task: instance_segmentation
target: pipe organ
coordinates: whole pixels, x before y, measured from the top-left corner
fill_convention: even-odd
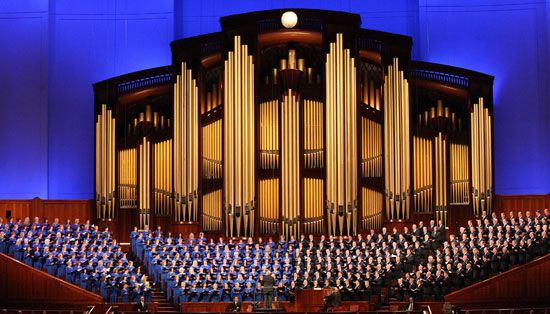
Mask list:
[[[351,235],[357,232],[357,146],[357,112],[355,59],[350,57],[350,50],[343,47],[343,34],[336,34],[336,42],[330,44],[330,50],[327,55],[326,68],[326,96],[327,108],[326,119],[327,131],[327,192],[328,214],[329,218],[328,225],[329,235]]]
[[[259,222],[260,233],[265,234],[277,234],[280,227],[279,210],[279,178],[274,179],[266,179],[260,181],[259,206],[260,209]]]
[[[151,195],[151,183],[150,179],[151,171],[151,144],[149,140],[145,136],[139,146],[139,200],[138,204],[139,208],[139,225],[142,230],[150,225]]]
[[[297,236],[300,232],[299,228],[300,212],[300,191],[299,146],[299,135],[298,131],[299,123],[299,103],[295,94],[289,89],[283,99],[281,106],[282,134],[282,147],[281,151],[282,155],[281,168],[281,172],[282,202],[281,206],[282,210],[282,234],[286,236],[294,235]]]
[[[468,145],[451,143],[450,146],[450,204],[469,204],[469,186],[468,149]]]
[[[203,217],[202,224],[202,230],[207,231],[222,231],[222,191],[223,190],[220,189],[204,194],[202,198]]]
[[[137,152],[136,148],[131,148],[118,151],[118,163],[119,167],[118,178],[118,191],[120,206],[120,208],[136,208],[137,202],[137,162]]]
[[[305,99],[303,104],[304,112],[304,167],[309,169],[324,168],[324,153],[323,144],[324,140],[323,131],[323,115],[324,111],[323,104],[318,101],[309,100]]]
[[[222,137],[222,120],[218,120],[208,125],[202,127],[203,136],[202,149],[203,154],[202,163],[202,177],[209,179],[220,179],[222,176],[222,145],[221,141]]]
[[[378,229],[382,227],[383,219],[383,194],[375,190],[369,188],[363,187],[362,190],[362,222],[361,222],[363,230]]]
[[[361,174],[363,178],[372,177],[382,177],[382,128],[380,124],[362,116],[361,123],[361,128],[362,132],[361,141]]]
[[[224,165],[224,198],[225,218],[228,225],[226,236],[250,236],[254,234],[254,209],[256,205],[254,183],[255,178],[254,145],[254,70],[253,59],[248,50],[248,45],[241,43],[241,36],[234,36],[234,50],[228,52],[228,58],[224,63],[224,151],[223,155]]]
[[[270,235],[298,236],[311,234],[352,235],[394,224],[440,219],[450,226],[457,226],[457,220],[479,215],[493,206],[492,120],[492,77],[465,69],[411,60],[411,37],[360,29],[360,16],[351,13],[300,9],[295,11],[299,20],[293,28],[286,28],[279,22],[284,10],[272,10],[221,18],[221,32],[172,41],[172,64],[116,77],[95,84],[95,196],[97,217],[125,239],[129,226],[158,226],[176,233],[205,231],[216,236],[242,237]]]
[[[278,169],[279,167],[279,104],[277,100],[270,100],[272,101],[267,101],[260,104],[260,167],[263,169]]]
[[[173,109],[174,119],[174,170],[175,216],[175,221],[197,221],[198,217],[198,109],[198,88],[191,69],[189,69],[184,61],[181,65],[181,72],[177,75],[176,82],[174,86],[174,105]]]
[[[414,182],[414,191],[413,195],[415,211],[420,212],[432,212],[433,174],[432,176],[433,170],[432,163],[433,157],[432,155],[433,149],[431,140],[423,137],[413,136],[414,168],[413,172]]]
[[[170,139],[153,144],[153,155],[154,167],[153,171],[154,175],[153,180],[154,205],[155,215],[162,216],[168,216],[171,214],[172,204],[171,205],[172,199],[171,195],[172,187],[172,140]]]
[[[435,212],[437,221],[442,220],[445,225],[447,221],[447,186],[448,188],[447,179],[447,142],[443,134],[439,133],[434,142],[435,148],[435,175],[436,179],[435,190]]]
[[[407,79],[404,78],[404,72],[399,69],[399,63],[398,58],[393,58],[392,64],[388,65],[388,69],[384,84],[384,122],[385,180],[386,218],[391,220],[396,219],[410,219],[410,158],[409,107],[409,85]]]
[[[492,159],[492,140],[491,117],[488,109],[484,104],[484,99],[480,97],[477,103],[473,104],[473,109],[471,115],[471,157],[472,163],[471,167],[472,171],[472,192],[473,210],[475,215],[480,215],[484,211],[490,212],[492,210],[493,196],[493,179],[492,170],[493,166]]]
[[[107,104],[102,104],[101,111],[96,120],[95,127],[95,187],[96,191],[95,196],[97,218],[102,219],[112,219],[115,215],[115,146],[116,120],[113,116],[113,111],[107,109]]]

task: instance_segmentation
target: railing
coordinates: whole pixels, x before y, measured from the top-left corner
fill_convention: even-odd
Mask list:
[[[436,71],[423,69],[413,69],[409,72],[412,77],[426,79],[459,86],[466,88],[469,86],[469,78],[463,76]]]
[[[316,314],[329,314],[334,313],[345,314],[343,313],[350,314],[399,314],[403,313],[412,314],[424,314],[423,311],[413,311],[399,310],[395,311],[387,310],[380,310],[376,311],[330,311],[326,312],[320,311],[314,312]],[[236,312],[186,312],[186,314],[233,314]],[[252,314],[257,313],[284,313],[279,309],[274,309],[270,312],[264,310],[260,312],[255,312],[253,311],[245,313],[252,313]],[[290,312],[296,314],[308,314],[313,312]],[[123,314],[128,314],[141,313],[139,312],[131,312],[127,311]],[[244,313],[243,311],[238,313]]]
[[[91,314],[88,311],[63,309],[10,309],[6,309],[4,308],[0,310],[0,314],[82,314]]]
[[[464,309],[461,311],[465,314],[521,314],[546,314],[550,313],[550,307],[538,307],[532,308],[528,307],[526,308],[514,308],[492,309]]]
[[[172,83],[173,79],[173,75],[170,73],[161,74],[137,79],[130,81],[118,84],[118,93],[125,93],[137,89],[150,86],[166,84]]]

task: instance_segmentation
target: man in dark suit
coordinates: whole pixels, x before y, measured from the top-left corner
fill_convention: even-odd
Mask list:
[[[239,312],[241,309],[241,301],[240,303],[238,296],[234,297],[233,301],[229,306],[228,311],[231,312]]]
[[[146,303],[145,302],[145,297],[143,295],[140,297],[140,301],[135,305],[135,311],[142,312],[146,312],[148,311],[148,307]]]
[[[269,308],[268,309],[272,308],[272,304],[274,292],[275,279],[272,276],[270,271],[266,271],[268,272],[263,277],[262,282],[264,298],[265,308]]]

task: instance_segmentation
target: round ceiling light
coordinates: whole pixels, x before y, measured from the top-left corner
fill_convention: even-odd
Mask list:
[[[281,21],[282,25],[286,28],[292,28],[297,25],[298,19],[298,18],[295,12],[291,11],[288,11],[282,14]]]

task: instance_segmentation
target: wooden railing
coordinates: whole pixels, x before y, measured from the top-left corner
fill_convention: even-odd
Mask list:
[[[467,314],[550,314],[550,307],[546,307],[540,308],[527,307],[525,308],[506,308],[484,309],[462,309],[462,313]]]
[[[445,296],[445,301],[465,307],[478,308],[484,307],[485,308],[497,307],[548,306],[550,302],[550,253],[531,262],[490,278],[449,294]]]
[[[34,308],[38,306],[46,307],[53,306],[60,308],[69,306],[74,307],[80,305],[94,305],[103,303],[101,296],[74,285],[27,265],[4,254],[0,254],[0,306],[19,306],[23,305]]]

